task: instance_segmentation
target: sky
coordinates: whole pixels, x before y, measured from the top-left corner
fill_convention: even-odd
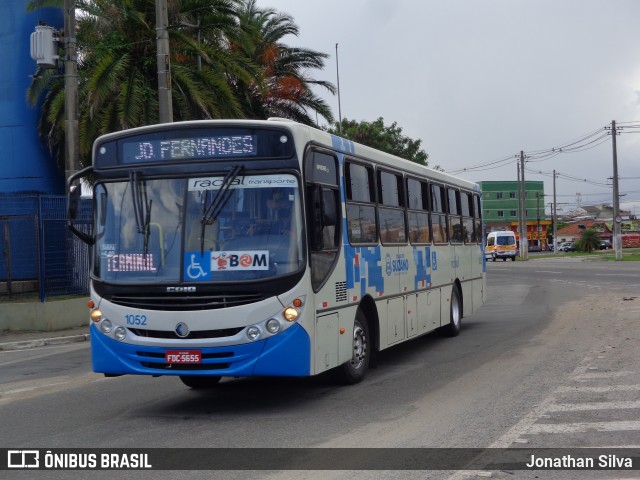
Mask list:
[[[553,170],[557,171],[556,189],[559,214],[573,210],[578,202],[584,205],[612,203],[613,152],[611,135],[604,135],[613,122],[624,127],[616,138],[621,205],[640,215],[640,118],[640,0],[257,0],[258,6],[291,15],[300,32],[298,37],[287,36],[283,40],[287,45],[308,48],[330,55],[323,71],[309,71],[310,76],[336,83],[338,66],[342,118],[371,121],[383,116],[386,126],[395,121],[405,135],[422,141],[422,147],[429,155],[429,164],[472,181],[516,180],[519,151],[526,154],[525,180],[544,181],[547,212],[553,199]],[[339,113],[338,97],[323,90],[316,90],[331,107],[337,120]]]

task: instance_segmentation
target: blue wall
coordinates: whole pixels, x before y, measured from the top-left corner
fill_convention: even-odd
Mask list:
[[[26,92],[37,64],[30,58],[30,36],[40,19],[60,30],[63,25],[63,14],[61,9],[46,8],[28,14],[26,10],[27,0],[0,0],[0,45],[2,49],[2,65],[0,69],[0,193],[35,192],[51,194],[61,194],[64,190],[64,175],[56,166],[37,136],[37,127],[39,115],[39,108],[30,105],[26,99]]]

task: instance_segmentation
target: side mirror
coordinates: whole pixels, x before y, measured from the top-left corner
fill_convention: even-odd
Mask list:
[[[71,186],[70,188],[68,208],[68,215],[70,220],[76,219],[81,195],[81,186],[79,185],[77,186]]]
[[[95,239],[91,236],[78,230],[73,224],[73,220],[77,218],[80,202],[82,188],[81,187],[81,182],[78,182],[78,185],[72,185],[73,182],[78,181],[85,177],[92,172],[93,168],[91,167],[86,167],[86,168],[76,173],[67,179],[67,206],[68,210],[67,217],[67,226],[70,231],[85,243],[92,245],[95,243]]]

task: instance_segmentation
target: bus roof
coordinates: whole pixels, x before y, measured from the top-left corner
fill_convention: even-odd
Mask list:
[[[97,144],[107,141],[134,135],[178,128],[214,126],[263,127],[276,127],[295,132],[305,138],[304,145],[297,145],[303,148],[310,142],[329,148],[354,157],[374,161],[378,164],[418,175],[426,175],[436,181],[479,192],[480,188],[478,184],[446,173],[372,148],[343,138],[304,124],[282,118],[271,118],[267,120],[247,120],[237,119],[184,121],[143,126],[106,134],[98,137],[94,143],[94,151]]]

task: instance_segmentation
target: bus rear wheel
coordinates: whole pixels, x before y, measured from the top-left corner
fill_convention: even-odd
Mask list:
[[[338,381],[344,384],[349,385],[358,383],[363,380],[368,370],[371,356],[371,350],[372,346],[370,342],[368,325],[363,312],[358,310],[354,321],[352,346],[353,350],[351,360],[340,366],[335,371]]]
[[[450,323],[445,328],[445,333],[449,336],[453,337],[459,335],[461,326],[462,314],[462,304],[458,287],[454,285],[452,292],[451,300],[450,305]]]
[[[188,387],[195,389],[199,389],[214,388],[220,382],[221,378],[220,376],[180,376],[180,380]]]

